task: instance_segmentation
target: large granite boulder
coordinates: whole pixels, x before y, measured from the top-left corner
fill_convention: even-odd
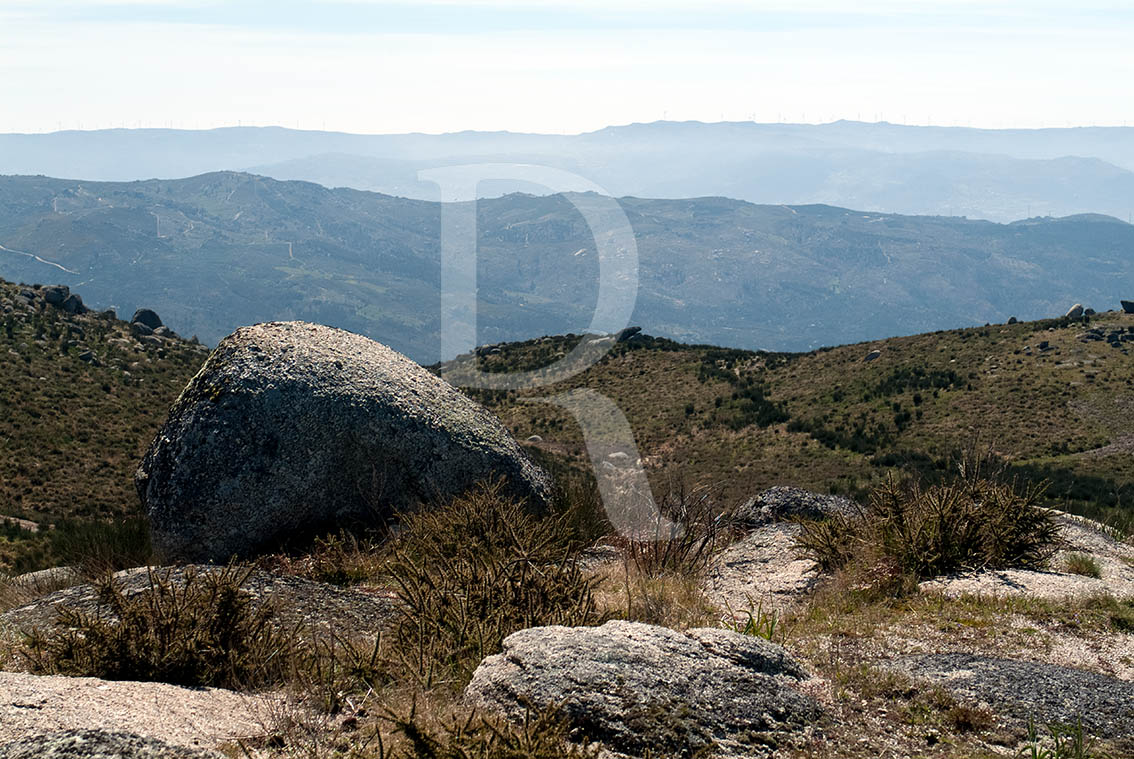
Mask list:
[[[522,630],[505,639],[502,653],[483,660],[465,691],[465,699],[472,705],[521,721],[528,709],[559,708],[575,735],[600,742],[614,751],[634,757],[644,754],[690,756],[709,747],[720,755],[748,755],[824,717],[818,702],[795,687],[807,676],[802,667],[775,643],[723,629],[697,629],[682,633],[664,627],[614,620],[596,628],[541,627]]]
[[[155,548],[170,560],[225,561],[234,556],[248,556],[279,541],[334,525],[375,523],[395,512],[459,494],[487,479],[502,478],[509,495],[526,499],[533,508],[544,508],[551,487],[547,475],[530,461],[496,418],[430,372],[385,346],[361,336],[333,328],[300,322],[275,322],[239,329],[221,342],[178,399],[136,474],[137,490],[151,520]]]

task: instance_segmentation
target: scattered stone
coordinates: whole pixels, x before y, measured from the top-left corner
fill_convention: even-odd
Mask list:
[[[172,330],[165,326],[160,326],[153,330],[153,335],[158,337],[167,338],[173,338],[177,336]]]
[[[641,327],[633,326],[632,327],[628,327],[621,330],[616,334],[616,342],[626,342],[643,331]]]
[[[1070,308],[1065,315],[1065,318],[1076,319],[1081,318],[1084,313],[1084,306],[1077,303]]]
[[[54,306],[62,306],[70,295],[69,287],[62,285],[44,287],[43,293],[43,297],[46,302]]]
[[[133,322],[130,326],[132,333],[136,336],[143,337],[153,335],[153,329],[146,325],[140,322]]]
[[[76,315],[86,313],[87,310],[82,301],[81,297],[77,294],[70,294],[62,304],[61,308],[68,313]]]
[[[696,629],[684,632],[628,621],[613,621],[596,628],[541,627],[522,630],[505,639],[502,653],[483,660],[465,691],[466,700],[473,706],[501,713],[513,720],[522,720],[528,707],[539,709],[557,707],[575,731],[618,752],[635,756],[681,751],[693,754],[701,747],[712,746],[718,756],[750,756],[758,745],[776,741],[775,737],[821,720],[823,713],[816,701],[796,688],[808,675],[782,648],[761,638],[721,629]]]
[[[339,524],[375,523],[392,513],[457,495],[482,482],[500,477],[508,495],[527,499],[533,508],[545,508],[550,494],[550,478],[529,459],[496,418],[436,376],[384,345],[342,330],[300,322],[277,322],[242,328],[223,340],[182,394],[137,472],[136,483],[141,500],[149,514],[156,547],[170,558],[224,562],[234,555],[251,555],[279,540]]]
[[[796,487],[776,486],[747,501],[734,512],[733,519],[739,524],[752,527],[792,520],[814,520],[827,518],[838,514],[849,515],[858,508],[853,501],[839,496],[818,494]]]
[[[996,712],[1024,721],[1033,718],[1039,727],[1054,724],[1074,724],[1081,718],[1084,730],[1096,737],[1112,739],[1134,737],[1134,683],[1094,672],[1039,662],[1013,660],[963,653],[946,653],[913,656],[896,660],[896,668],[938,684],[961,698],[986,703]]]
[[[871,362],[876,360],[881,357],[883,351],[875,349],[868,353],[864,359],[864,362]]]
[[[131,324],[142,324],[153,330],[164,325],[158,315],[152,310],[143,308],[136,311],[131,320]]]
[[[111,732],[95,729],[78,729],[46,734],[25,738],[0,746],[0,759],[223,759],[223,754],[210,750],[175,746],[154,738],[149,738],[126,732]]]
[[[101,366],[101,363],[94,352],[88,349],[79,354],[78,359],[95,367]]]
[[[531,444],[537,444],[543,442],[543,438],[539,435],[532,435],[527,438],[525,442]]]

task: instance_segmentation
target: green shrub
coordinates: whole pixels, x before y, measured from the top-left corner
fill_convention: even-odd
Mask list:
[[[1084,732],[1080,718],[1074,725],[1062,725],[1058,724],[1048,725],[1046,729],[1047,735],[1042,735],[1035,725],[1034,720],[1029,719],[1027,741],[1017,754],[1022,759],[1110,759],[1110,755],[1099,750],[1096,741]]]
[[[1068,553],[1064,559],[1064,567],[1067,572],[1093,578],[1101,578],[1101,569],[1098,563],[1094,558],[1087,554],[1079,553]]]
[[[121,680],[149,681],[188,686],[247,688],[283,681],[294,654],[295,636],[273,625],[274,614],[268,606],[255,604],[251,595],[242,588],[251,571],[229,568],[212,573],[185,569],[182,582],[172,580],[170,571],[150,571],[148,589],[127,595],[122,584],[109,576],[97,583],[98,601],[104,609],[92,613],[64,606],[58,611],[57,630],[33,632],[23,653],[33,672]]]
[[[866,507],[851,515],[839,515],[827,521],[804,523],[796,548],[826,571],[844,569],[854,565],[886,566],[920,579],[971,569],[1042,568],[1059,547],[1058,526],[1052,512],[1041,506],[1042,486],[1018,490],[1015,485],[997,482],[977,472],[968,472],[955,482],[925,486],[915,483],[902,487],[892,475],[887,483],[873,492]]]
[[[601,622],[593,602],[593,581],[585,576],[577,564],[578,545],[564,539],[561,518],[532,516],[522,505],[503,496],[499,483],[483,486],[439,509],[421,512],[408,517],[388,568],[402,603],[402,613],[393,633],[397,650],[411,670],[428,686],[437,678],[463,680],[484,657],[499,651],[504,637],[520,629],[545,625],[587,625]]]

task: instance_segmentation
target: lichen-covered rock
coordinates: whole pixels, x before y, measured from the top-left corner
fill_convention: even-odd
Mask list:
[[[25,738],[0,746],[0,759],[223,759],[223,755],[214,751],[173,746],[162,741],[129,733],[90,729],[86,730],[70,730]]]
[[[627,755],[658,754],[691,755],[707,745],[724,755],[751,755],[783,734],[822,719],[820,705],[795,687],[806,675],[802,667],[779,646],[762,639],[721,629],[697,629],[682,633],[662,627],[615,620],[596,628],[541,627],[519,631],[505,639],[502,653],[483,660],[464,693],[470,704],[520,720],[528,708],[559,708],[575,734]]]
[[[333,328],[300,322],[276,322],[242,328],[223,340],[179,398],[136,474],[137,490],[151,520],[155,547],[170,559],[223,562],[233,555],[248,555],[279,540],[334,524],[375,522],[396,511],[455,495],[495,476],[506,480],[508,493],[543,508],[551,488],[546,474],[530,461],[496,418],[430,372],[385,346],[361,336]]]
[[[799,488],[782,486],[775,486],[750,499],[737,509],[733,516],[734,520],[741,524],[755,527],[779,522],[803,519],[822,519],[840,514],[848,515],[854,512],[856,507],[853,501],[843,497],[816,493]]]
[[[1079,721],[1091,735],[1107,738],[1134,738],[1134,683],[1099,673],[1041,662],[1023,661],[963,653],[944,653],[909,656],[893,661],[893,667],[938,684],[960,697],[989,704],[999,713],[1015,717],[1022,722],[1032,719],[1039,725],[1061,724],[1072,725]]]

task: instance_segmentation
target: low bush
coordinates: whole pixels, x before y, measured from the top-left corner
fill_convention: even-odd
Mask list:
[[[243,586],[250,572],[231,568],[211,573],[187,569],[181,582],[172,581],[170,573],[151,571],[147,590],[127,595],[121,583],[108,575],[97,583],[97,594],[101,609],[93,612],[64,607],[58,611],[57,629],[32,633],[23,654],[34,673],[97,677],[102,679],[163,682],[177,685],[251,688],[283,681],[295,654],[295,636],[274,626],[274,613],[267,605],[257,605]]]
[[[901,486],[893,476],[872,494],[867,505],[851,515],[839,515],[825,521],[805,523],[796,543],[800,552],[827,571],[870,566],[892,579],[901,574],[923,579],[969,569],[1044,568],[1059,547],[1059,529],[1052,512],[1042,507],[1043,487],[1035,486],[1020,489],[1013,483],[998,482],[979,471],[969,471],[953,482],[924,486],[916,482]]]
[[[709,487],[687,488],[681,483],[658,503],[658,517],[632,539],[624,539],[624,555],[639,575],[655,577],[665,575],[696,577],[704,573],[713,557],[728,538],[730,525],[727,515],[717,504],[715,490]]]
[[[594,581],[583,574],[577,562],[579,545],[563,537],[562,518],[533,516],[522,504],[504,497],[499,483],[481,487],[443,507],[410,515],[394,549],[388,569],[402,604],[402,615],[393,633],[395,650],[423,684],[462,682],[485,656],[499,652],[503,638],[519,629],[547,625],[581,626],[602,622],[593,600]]]
[[[1067,554],[1064,559],[1064,569],[1070,573],[1093,578],[1101,578],[1101,569],[1097,561],[1090,555],[1076,552]]]

